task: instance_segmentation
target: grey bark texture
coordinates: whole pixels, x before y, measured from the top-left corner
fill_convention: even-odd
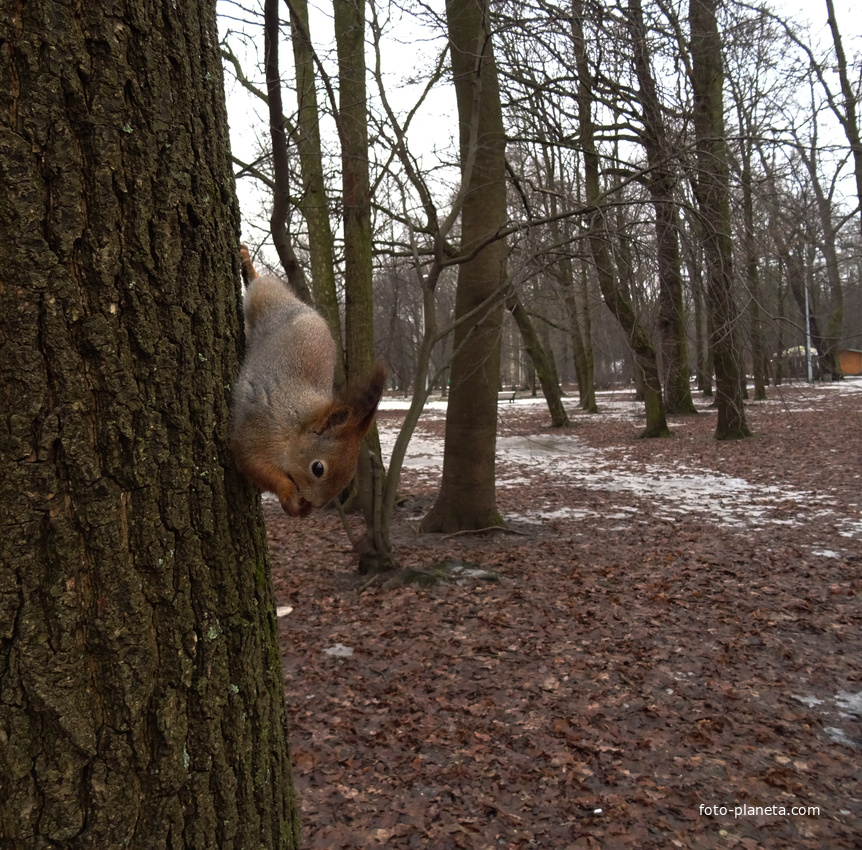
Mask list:
[[[505,240],[496,239],[459,266],[455,313],[456,321],[474,313],[472,320],[458,324],[454,337],[450,398],[448,403],[441,489],[434,506],[422,522],[422,530],[450,532],[503,525],[496,506],[495,467],[497,395],[500,371],[500,335],[507,250]],[[487,0],[449,0],[446,8],[459,117],[462,176],[468,186],[461,215],[461,252],[467,256],[492,238],[506,222],[505,143],[498,79],[491,39]]]
[[[0,0],[0,233],[0,506],[0,846],[7,848],[297,848],[300,831],[291,781],[279,649],[264,531],[254,491],[235,474],[227,449],[230,389],[240,354],[238,219],[231,169],[214,3],[123,0],[112,5]]]
[[[724,77],[722,47],[716,16],[717,0],[690,0],[689,9],[692,64],[691,80],[694,98],[694,124],[696,140],[697,172],[694,188],[699,210],[698,224],[706,262],[706,301],[709,313],[710,341],[716,380],[717,427],[715,433],[716,439],[730,439],[750,436],[743,407],[743,387],[744,375],[739,336],[740,315],[734,299],[733,253],[730,212],[729,169],[723,105],[723,83]]]

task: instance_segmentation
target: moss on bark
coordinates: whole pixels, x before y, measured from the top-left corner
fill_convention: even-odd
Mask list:
[[[298,847],[298,821],[291,783],[278,645],[263,528],[254,492],[235,475],[227,449],[229,392],[240,350],[238,219],[231,172],[214,3],[120,2],[108,16],[101,5],[0,1],[0,187],[0,237],[5,250],[0,293],[0,499],[6,518],[0,542],[0,741],[0,845],[14,847],[129,848]]]

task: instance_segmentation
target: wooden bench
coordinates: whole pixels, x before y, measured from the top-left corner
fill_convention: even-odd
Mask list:
[[[498,392],[497,402],[499,403],[505,401],[513,403],[515,399],[516,391],[506,391],[502,392]]]

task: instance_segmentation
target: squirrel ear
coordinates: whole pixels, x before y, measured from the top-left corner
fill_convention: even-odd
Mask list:
[[[329,430],[342,425],[350,419],[351,411],[349,407],[339,406],[331,410],[328,415],[324,426],[322,430]]]
[[[387,372],[384,366],[378,362],[370,378],[363,385],[351,384],[339,393],[332,403],[315,412],[307,421],[306,428],[320,435],[338,429],[343,433],[359,434],[359,440],[370,427],[384,389]]]
[[[312,432],[320,436],[327,432],[344,425],[350,419],[352,410],[340,400],[333,402],[316,409],[305,421],[303,428],[306,432]]]
[[[340,399],[340,402],[350,408],[353,427],[363,431],[369,428],[384,390],[387,373],[385,366],[379,360],[375,365],[373,373],[362,383],[350,384]]]

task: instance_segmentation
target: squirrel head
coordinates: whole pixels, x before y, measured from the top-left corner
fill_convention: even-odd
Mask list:
[[[282,468],[297,490],[289,498],[280,498],[283,509],[291,516],[306,517],[313,509],[323,507],[339,495],[350,483],[355,474],[362,442],[371,425],[385,385],[386,369],[378,363],[371,377],[361,385],[351,384],[330,402],[312,413],[306,418],[298,434],[291,441],[289,463],[284,464]]]

